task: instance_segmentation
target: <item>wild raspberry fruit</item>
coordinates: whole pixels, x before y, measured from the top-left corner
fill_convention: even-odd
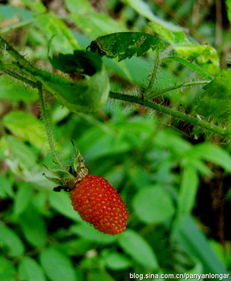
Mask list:
[[[109,234],[117,234],[122,232],[126,230],[126,228],[128,217],[128,213],[125,205],[117,191],[110,185],[108,181],[99,176],[87,175],[71,190],[71,197],[73,208],[78,211],[82,219],[92,224],[97,229],[102,232]]]

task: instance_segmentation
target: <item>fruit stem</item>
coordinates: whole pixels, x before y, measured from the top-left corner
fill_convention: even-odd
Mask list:
[[[48,112],[47,111],[45,102],[44,97],[42,85],[40,82],[37,82],[37,87],[39,94],[40,103],[42,119],[43,119],[47,135],[50,148],[54,162],[58,165],[63,169],[65,169],[56,152],[55,145],[52,133],[51,124],[51,123]]]

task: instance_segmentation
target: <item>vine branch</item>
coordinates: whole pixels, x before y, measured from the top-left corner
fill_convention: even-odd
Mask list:
[[[159,112],[161,112],[176,118],[179,119],[183,120],[190,123],[194,125],[196,125],[213,132],[224,136],[231,134],[231,132],[212,124],[207,122],[185,114],[166,107],[150,101],[149,100],[141,99],[137,97],[129,95],[112,92],[111,91],[109,97],[115,99],[134,103],[142,105],[155,110]]]

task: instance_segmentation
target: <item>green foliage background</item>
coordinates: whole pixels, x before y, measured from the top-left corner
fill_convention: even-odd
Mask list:
[[[68,108],[61,105],[51,96],[46,96],[58,151],[66,165],[73,156],[72,139],[76,142],[85,160],[91,174],[105,177],[120,193],[127,205],[130,215],[127,232],[114,236],[100,233],[84,222],[72,208],[68,193],[51,191],[53,186],[41,173],[46,172],[44,165],[53,167],[44,127],[40,117],[37,91],[2,74],[0,80],[0,212],[0,281],[7,281],[66,281],[85,280],[94,281],[129,280],[129,273],[228,273],[231,268],[231,257],[230,234],[227,226],[230,222],[230,176],[231,170],[230,139],[206,132],[183,121],[177,121],[169,116],[157,113],[144,107],[110,99],[103,108],[92,114],[70,112]],[[141,1],[130,0],[124,1],[88,1],[84,0],[46,1],[5,1],[0,7],[0,19],[1,35],[11,41],[30,62],[49,71],[54,71],[48,60],[48,54],[71,53],[76,49],[84,49],[98,37],[115,32],[130,31],[155,32],[170,44],[174,44],[174,56],[164,58],[158,72],[154,90],[164,94],[164,90],[201,77],[209,80],[219,73],[220,67],[225,68],[229,59],[230,37],[229,23],[231,11],[230,1],[226,1],[227,7],[223,5],[223,22],[221,27],[212,14],[213,9],[219,9],[213,1],[207,1],[202,13],[199,4],[195,0]],[[200,115],[215,124],[230,127],[230,111],[226,109],[230,102],[229,70],[225,70],[224,75],[219,76],[203,90],[202,86],[179,88],[158,97],[157,103],[170,105],[175,109]],[[146,56],[121,60],[103,58],[110,80],[112,91],[128,91],[137,96],[137,87],[146,87],[154,58],[151,50]],[[203,205],[217,204],[214,208],[206,211],[210,221],[203,220]],[[206,188],[210,190],[199,197],[200,191]],[[225,88],[220,99],[220,84]],[[198,45],[198,41],[202,43],[206,41],[208,45]],[[211,221],[215,221],[215,230],[211,225]],[[193,103],[198,100],[197,107]],[[189,36],[184,28],[189,30]]]

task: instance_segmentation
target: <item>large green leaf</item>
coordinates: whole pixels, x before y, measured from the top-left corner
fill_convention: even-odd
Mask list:
[[[24,251],[24,246],[17,234],[12,230],[5,225],[1,224],[0,225],[0,248],[2,247],[6,247],[7,253],[9,256],[13,256],[14,257],[23,255]]]
[[[157,260],[154,252],[150,245],[144,240],[144,238],[134,231],[130,230],[127,230],[127,231],[123,233],[119,236],[118,241],[119,244],[126,253],[132,257],[134,261],[135,261],[141,265],[145,268],[153,270],[156,270],[158,267],[158,262]]]
[[[190,165],[186,165],[183,169],[182,177],[179,195],[178,204],[178,209],[179,215],[182,215],[189,214],[194,206],[197,190],[199,183],[197,172],[194,167]]]
[[[118,57],[120,61],[126,58],[130,58],[134,55],[141,56],[147,52],[151,47],[153,51],[154,50],[161,50],[167,47],[168,44],[159,37],[157,36],[151,35],[147,33],[137,32],[117,32],[119,33],[114,33],[97,38],[95,41],[91,42],[90,47],[91,51],[96,52],[103,56],[104,55],[113,58]]]
[[[189,42],[186,36],[185,31],[183,28],[172,23],[166,21],[160,18],[155,15],[154,14],[149,6],[144,1],[140,0],[124,0],[124,2],[131,6],[136,12],[151,21],[150,27],[154,30],[153,31],[161,36],[171,43],[185,43]]]
[[[47,248],[42,251],[40,256],[41,264],[46,274],[49,278],[52,281],[77,281],[74,269],[69,258],[62,253],[55,249],[51,248]]]
[[[223,148],[211,143],[202,143],[193,147],[191,151],[189,153],[194,157],[201,158],[201,159],[209,161],[218,165],[225,169],[226,171],[231,172],[231,157],[229,153],[224,149]]]
[[[25,257],[20,261],[19,268],[19,274],[20,280],[35,281],[46,281],[46,279],[43,271],[40,265],[33,259],[29,257]]]
[[[71,13],[71,18],[78,28],[79,28],[87,35],[94,39],[95,38],[110,33],[122,31],[126,31],[126,26],[121,23],[115,20],[106,14],[100,13],[95,12],[93,8],[87,0],[76,1],[74,0],[65,0],[65,3],[68,9]]]
[[[44,126],[40,120],[39,120],[34,116],[28,113],[21,111],[13,111],[4,116],[3,123],[6,128],[11,131],[14,135],[19,137],[26,141],[28,141],[32,144],[43,150],[47,151],[48,147],[47,139],[45,131]]]
[[[0,257],[0,280],[3,281],[15,281],[16,276],[16,272],[14,267],[12,263],[8,260],[3,257]]]
[[[171,218],[174,213],[174,208],[173,204],[169,195],[164,188],[164,187],[159,186],[155,186],[151,187],[151,186],[147,188],[143,188],[143,190],[141,190],[134,196],[133,205],[134,210],[140,220],[146,223],[156,224],[165,222],[167,219]]]

